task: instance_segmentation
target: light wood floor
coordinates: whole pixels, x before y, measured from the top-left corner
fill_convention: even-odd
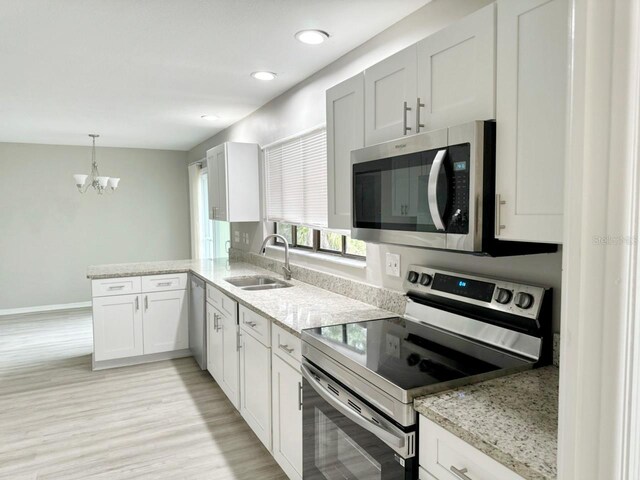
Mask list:
[[[95,372],[91,372],[91,320],[88,311],[72,314],[44,314],[0,319],[0,479],[7,479],[232,479],[283,480],[287,478],[207,372],[201,371],[193,359],[189,358]]]

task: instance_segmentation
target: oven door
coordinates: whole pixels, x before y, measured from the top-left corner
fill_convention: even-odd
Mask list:
[[[311,480],[413,480],[418,478],[418,463],[415,454],[415,431],[405,432],[374,411],[332,379],[313,366],[306,363],[302,365],[303,383],[303,479]]]

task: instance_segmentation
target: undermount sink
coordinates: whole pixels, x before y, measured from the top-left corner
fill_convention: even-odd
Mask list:
[[[260,275],[255,276],[235,277],[226,278],[225,281],[241,289],[250,291],[263,290],[267,290],[291,287],[292,285],[283,281],[268,276]]]

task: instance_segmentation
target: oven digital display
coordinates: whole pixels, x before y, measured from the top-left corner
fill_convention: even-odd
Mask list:
[[[433,282],[432,289],[464,297],[482,301],[491,302],[496,284],[454,276],[436,273]]]

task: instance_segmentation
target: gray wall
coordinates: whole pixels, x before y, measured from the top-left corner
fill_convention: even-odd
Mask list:
[[[75,173],[90,173],[90,147],[0,143],[0,291],[0,310],[24,307],[81,302],[90,300],[90,282],[86,278],[86,266],[95,264],[190,258],[189,203],[186,152],[137,149],[97,148],[97,156],[101,174],[122,177],[116,193],[99,196],[91,189],[83,195],[78,194],[71,175]]]
[[[190,161],[203,158],[207,149],[226,141],[254,142],[263,145],[326,122],[325,91],[332,86],[372,65],[404,47],[408,46],[491,2],[490,0],[473,0],[463,1],[435,0],[323,69],[237,123],[192,149],[188,154]],[[295,261],[312,267],[376,285],[399,290],[408,265],[415,263],[525,281],[550,286],[555,289],[554,330],[559,331],[560,315],[561,253],[496,259],[410,248],[370,244],[367,248],[367,267],[363,269],[299,258]],[[233,247],[257,252],[268,224],[232,224],[232,242],[235,231],[249,234],[250,240],[249,245],[234,242]],[[389,277],[382,271],[386,252],[400,253],[401,257],[401,278]]]

